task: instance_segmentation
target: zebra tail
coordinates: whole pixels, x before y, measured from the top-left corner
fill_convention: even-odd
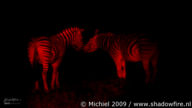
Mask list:
[[[28,47],[28,55],[29,61],[33,69],[35,57],[36,47],[36,43],[33,39],[33,41],[29,42]]]

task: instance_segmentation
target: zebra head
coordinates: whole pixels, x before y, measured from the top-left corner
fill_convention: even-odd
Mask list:
[[[84,30],[85,29],[76,28],[74,32],[74,35],[72,43],[72,47],[76,50],[78,51],[82,49],[83,45],[83,41],[82,38],[83,40],[82,33]]]
[[[97,39],[98,35],[96,35],[92,37],[84,47],[83,51],[84,49],[84,53],[85,52],[89,53],[94,52],[99,48],[97,43]]]

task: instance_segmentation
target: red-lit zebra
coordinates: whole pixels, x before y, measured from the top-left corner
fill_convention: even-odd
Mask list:
[[[28,51],[28,55],[30,63],[33,67],[34,61],[36,61],[41,64],[42,64],[42,76],[44,88],[45,91],[48,91],[47,77],[47,73],[49,65],[50,63],[52,67],[53,68],[51,84],[51,88],[54,89],[56,83],[56,87],[58,87],[60,86],[58,76],[59,78],[58,68],[65,53],[67,47],[70,46],[71,46],[77,50],[77,51],[81,49],[83,45],[82,36],[83,29],[81,29],[77,27],[72,27],[70,28],[64,29],[63,31],[57,34],[50,37],[45,37],[45,36],[37,38],[33,38],[31,42],[29,42]],[[37,80],[35,83],[36,89],[38,89],[39,83]]]
[[[152,82],[155,78],[157,71],[157,63],[159,52],[157,47],[157,43],[149,39],[143,34],[138,35],[134,34],[126,35],[117,35],[109,32],[107,33],[98,33],[93,36],[84,47],[84,51],[88,53],[93,52],[100,48],[104,50],[105,51],[107,51],[112,58],[116,66],[117,74],[118,77],[124,79],[126,78],[126,61],[133,62],[142,62],[142,64],[146,74],[145,82],[147,83]],[[150,64],[152,64],[153,70],[152,72],[150,69]]]

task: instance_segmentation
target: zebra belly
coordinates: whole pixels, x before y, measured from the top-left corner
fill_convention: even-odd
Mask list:
[[[126,57],[125,57],[127,61],[133,62],[137,62],[141,61],[141,59],[140,54],[138,54],[136,55],[130,56],[126,55]]]
[[[148,59],[148,60],[152,58],[151,57],[156,53],[154,52],[158,52],[156,50],[152,48],[151,50],[150,48],[146,50],[147,49],[136,48],[138,49],[134,49],[136,50],[132,53],[134,54],[127,54],[125,58],[126,58],[127,61],[134,62],[140,62],[140,61]]]
[[[141,53],[140,55],[140,50],[136,44],[135,46],[134,46],[130,49],[131,48],[127,48],[127,50],[125,54],[125,57],[127,61],[136,62],[142,61],[141,60],[141,55],[140,57]]]

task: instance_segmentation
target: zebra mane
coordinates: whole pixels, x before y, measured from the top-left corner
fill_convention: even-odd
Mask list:
[[[62,31],[62,32],[71,31],[77,31],[81,29],[77,27],[69,27],[71,28],[67,28],[63,30]]]
[[[106,32],[108,33],[101,33],[97,35],[99,36],[103,36],[107,37],[111,36],[115,36],[115,34],[110,32]]]
[[[110,43],[106,41],[110,41],[108,40],[116,37],[116,35],[111,32],[107,32],[105,33],[99,33],[97,34],[93,37],[96,41],[98,46],[102,48],[108,47],[109,45],[105,43]],[[105,46],[106,45],[108,46]]]

